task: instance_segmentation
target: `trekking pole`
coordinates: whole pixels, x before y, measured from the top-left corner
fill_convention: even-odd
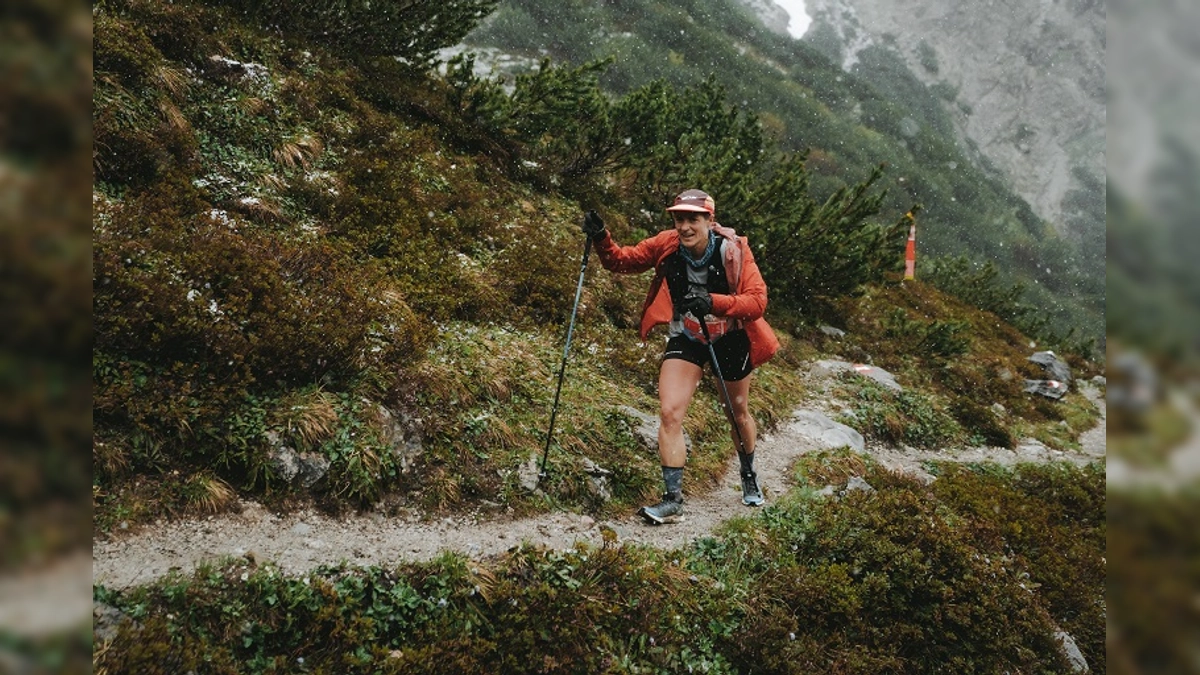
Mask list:
[[[734,414],[731,400],[719,364],[717,356],[710,337],[706,322],[702,317],[699,322],[710,356],[713,368],[722,397],[723,406],[734,433],[740,453],[746,454],[746,448]]]
[[[558,375],[558,380],[541,464],[537,480],[534,489],[536,490],[542,478],[546,477],[546,465],[554,428],[565,371],[575,323],[576,316],[580,301],[584,278],[592,245],[592,236],[586,236],[585,244],[574,303],[564,345],[562,361]]]

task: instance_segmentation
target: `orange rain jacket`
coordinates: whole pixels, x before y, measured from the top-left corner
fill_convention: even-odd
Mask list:
[[[734,230],[714,223],[713,230],[719,236],[737,245],[723,245],[724,265],[731,287],[736,289],[732,295],[712,294],[713,314],[743,320],[750,341],[751,364],[756,367],[769,360],[779,349],[778,339],[763,317],[767,302],[767,288],[746,239],[737,236]],[[644,341],[653,327],[669,323],[675,313],[663,272],[663,261],[679,249],[679,234],[670,228],[631,246],[619,246],[607,231],[596,243],[596,250],[602,265],[610,271],[620,273],[639,273],[654,268],[656,272],[643,306],[639,335]]]

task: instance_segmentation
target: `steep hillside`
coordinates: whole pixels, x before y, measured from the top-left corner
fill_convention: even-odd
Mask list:
[[[280,502],[314,496],[332,508],[391,500],[437,510],[468,502],[543,510],[546,498],[521,490],[520,470],[541,447],[581,243],[577,223],[584,208],[599,208],[618,237],[629,241],[665,226],[662,204],[685,185],[718,184],[722,215],[750,237],[772,292],[771,314],[786,348],[761,374],[759,413],[767,428],[803,393],[792,369],[812,350],[818,320],[854,325],[851,345],[888,345],[890,335],[914,339],[915,352],[878,354],[888,366],[938,390],[948,439],[969,439],[987,419],[976,414],[996,402],[1017,412],[1008,425],[1053,425],[1063,414],[1028,402],[1011,375],[1037,372],[1024,358],[1029,338],[1015,331],[992,335],[997,317],[967,320],[971,309],[920,283],[891,310],[859,318],[854,301],[873,285],[895,283],[908,220],[899,213],[885,219],[876,173],[817,202],[800,156],[779,155],[765,143],[758,120],[723,102],[711,80],[680,88],[652,83],[614,100],[601,92],[597,67],[545,67],[505,87],[473,76],[469,60],[453,60],[445,74],[308,37],[305,16],[282,39],[258,28],[262,19],[218,6],[169,6],[126,0],[96,10],[94,249],[94,458],[97,522],[101,528],[162,513],[226,509],[240,492]],[[646,279],[590,272],[553,461],[551,504],[597,510],[626,508],[656,483],[657,464],[634,442],[618,404],[653,411],[657,345],[631,339]],[[699,476],[723,471],[726,434],[718,407],[701,405],[694,416],[692,465]],[[946,283],[987,294],[988,278],[960,274]],[[611,484],[597,493],[589,470],[612,466]],[[977,387],[999,373],[1009,373],[1004,385]]]
[[[759,118],[769,138],[783,151],[807,151],[813,191],[819,199],[883,164],[888,168],[879,182],[887,191],[884,207],[899,212],[921,203],[920,266],[935,257],[965,256],[979,265],[993,263],[1006,281],[1025,284],[1025,301],[1042,309],[1052,333],[1103,342],[1103,187],[1093,141],[1104,136],[1090,132],[1071,147],[1076,166],[1056,158],[1058,194],[1073,206],[1067,223],[1051,220],[1030,207],[1035,196],[1015,189],[1016,181],[955,132],[971,109],[946,82],[927,83],[911,70],[904,54],[882,39],[864,42],[859,67],[848,72],[841,67],[841,41],[829,30],[816,29],[816,38],[797,41],[780,32],[778,21],[761,3],[748,5],[732,0],[693,0],[685,4],[643,0],[615,4],[557,3],[546,0],[509,0],[465,39],[465,48],[478,50],[499,75],[513,77],[544,56],[577,64],[605,60],[601,84],[615,96],[656,79],[682,86],[711,77],[722,85],[731,99]],[[1043,179],[1024,174],[1019,184],[1040,184]],[[926,66],[936,68],[936,53]]]
[[[1064,671],[1066,633],[1095,667],[1103,669],[1103,480],[1099,466],[1077,452],[1098,411],[1080,392],[1058,402],[1022,391],[1042,370],[1029,360],[1031,337],[1004,320],[1024,310],[992,271],[946,265],[935,276],[973,302],[898,275],[911,203],[896,210],[854,137],[875,140],[869,129],[826,126],[848,142],[823,157],[784,152],[750,103],[709,76],[604,89],[604,65],[546,62],[507,82],[480,78],[471,57],[437,58],[491,9],[487,0],[349,3],[105,0],[93,6],[93,527],[116,557],[140,528],[237,519],[240,508],[280,528],[276,514],[322,512],[322,521],[364,522],[385,538],[393,518],[419,523],[436,539],[438,523],[570,517],[575,523],[635,520],[635,507],[659,495],[662,468],[646,425],[656,410],[660,333],[642,343],[634,330],[649,277],[587,269],[554,435],[547,432],[583,245],[581,215],[596,208],[617,240],[629,243],[669,226],[662,206],[685,186],[716,186],[719,216],[748,237],[770,290],[768,316],[782,344],[776,357],[755,371],[750,406],[764,434],[784,424],[804,400],[847,402],[832,414],[920,469],[911,476],[839,447],[771,468],[792,490],[751,515],[671,550],[632,545],[613,527],[598,528],[599,542],[564,551],[520,543],[485,560],[448,551],[428,562],[320,565],[295,577],[254,549],[120,590],[94,582],[93,667],[108,672],[746,672],[802,666],[808,672],[923,672],[946,663],[969,670]],[[734,457],[717,387],[706,380],[687,414],[689,490],[720,486]],[[836,356],[887,368],[904,387],[897,392],[847,367],[818,390],[808,375],[813,361]],[[1030,466],[971,463],[995,456],[1039,459]],[[1068,354],[1078,377],[1097,372],[1081,354]],[[839,84],[828,63],[812,71]],[[846,90],[821,90],[829,103]]]
[[[1106,14],[1104,3],[1087,0],[1046,3],[1032,0],[971,5],[934,0],[879,2],[872,0],[809,0],[807,7],[815,22],[804,38],[838,59],[844,69],[875,83],[877,79],[862,58],[863,50],[882,47],[900,53],[919,81],[954,93],[945,105],[959,136],[1000,172],[1017,193],[1029,201],[1036,213],[1063,230],[1082,214],[1072,200],[1073,191],[1095,192],[1102,180],[1105,162],[1105,41]],[[1088,221],[1087,228],[1102,229],[1102,222]]]
[[[1078,267],[1089,281],[1068,285],[1071,293],[1094,298],[1088,304],[1103,314],[1105,249],[1106,79],[1106,5],[1092,0],[1047,3],[1028,0],[1001,3],[905,2],[877,2],[873,0],[812,0],[806,5],[814,20],[804,39],[846,69],[899,100],[910,99],[920,83],[936,96],[939,112],[948,122],[954,137],[972,160],[1000,179],[1032,207],[1033,211],[1074,244],[1041,261],[1047,271],[1058,275],[1064,267]],[[908,66],[900,75],[887,65],[895,57]]]

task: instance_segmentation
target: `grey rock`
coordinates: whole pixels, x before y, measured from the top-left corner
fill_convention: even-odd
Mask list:
[[[538,489],[540,460],[538,454],[535,452],[530,455],[527,461],[518,468],[518,482],[522,489],[528,492],[532,492]]]
[[[854,364],[854,370],[863,376],[873,380],[882,385],[897,392],[903,391],[903,389],[896,381],[894,375],[889,372],[878,367],[864,364]]]
[[[93,606],[93,632],[95,640],[99,645],[115,639],[122,624],[131,620],[127,615],[118,609],[109,605],[97,602]]]
[[[273,432],[267,432],[269,446],[267,454],[269,468],[286,483],[291,483],[301,471],[297,453],[290,447],[278,444],[278,435]]]
[[[423,439],[420,428],[421,420],[403,410],[393,411],[382,405],[376,405],[376,416],[383,434],[383,440],[400,467],[402,473],[407,473],[420,455],[424,452]]]
[[[1056,400],[1063,398],[1068,390],[1068,386],[1063,382],[1056,380],[1037,380],[1025,379],[1023,391],[1026,393],[1030,393],[1039,395]]]
[[[1041,442],[1032,438],[1023,438],[1018,443],[1014,451],[1018,461],[1036,461],[1041,460],[1048,456],[1051,452],[1049,448]]]
[[[820,449],[832,449],[848,447],[857,452],[862,452],[865,447],[865,441],[862,435],[852,428],[832,420],[823,413],[811,410],[802,409],[794,412],[792,418],[784,427],[784,432],[798,435],[808,440]]]
[[[1048,379],[1059,381],[1069,385],[1073,379],[1068,364],[1051,351],[1043,351],[1035,353],[1028,358],[1028,360],[1041,366]]]
[[[589,458],[584,457],[582,461],[582,467],[588,478],[588,484],[590,492],[597,497],[606,502],[610,500],[612,496],[610,486],[611,476],[612,472],[599,466]]]
[[[267,455],[270,468],[287,483],[292,484],[298,482],[305,490],[321,486],[330,466],[330,460],[321,454],[313,452],[299,453],[294,449],[284,444],[276,432],[270,430],[265,434],[268,445]]]
[[[870,379],[894,391],[903,391],[902,387],[896,381],[894,375],[887,371],[874,365],[827,359],[816,361],[812,366],[813,373],[817,375],[831,376],[846,372],[853,372],[859,375]]]
[[[1059,642],[1061,650],[1069,662],[1074,673],[1082,673],[1091,672],[1086,660],[1072,636],[1064,631],[1059,630],[1055,634],[1055,638]]]
[[[301,485],[307,489],[321,486],[328,472],[331,462],[327,457],[313,452],[305,452],[298,455],[299,469],[299,480]]]
[[[604,502],[608,502],[612,497],[612,493],[609,484],[609,480],[607,477],[592,475],[588,475],[588,488],[590,493]]]
[[[848,493],[858,491],[871,492],[875,492],[875,488],[869,484],[866,480],[859,476],[852,476],[848,481],[843,493]]]

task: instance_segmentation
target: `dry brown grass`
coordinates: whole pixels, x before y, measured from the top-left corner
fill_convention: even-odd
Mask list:
[[[521,443],[522,438],[511,426],[498,416],[493,416],[488,419],[488,425],[486,431],[479,437],[479,443],[484,447],[498,447],[506,449],[518,448]]]
[[[177,99],[187,93],[191,86],[189,82],[187,74],[181,69],[164,64],[159,65],[155,70],[152,76],[153,81],[160,86],[173,97]]]
[[[275,426],[282,427],[291,438],[306,448],[314,448],[330,438],[337,427],[339,418],[334,395],[319,388],[314,390],[297,392],[281,401],[274,415]]]
[[[324,151],[324,143],[313,134],[305,133],[285,140],[282,144],[273,151],[273,157],[278,164],[287,169],[301,168],[307,171]]]
[[[276,223],[285,220],[281,206],[273,201],[259,197],[249,197],[236,200],[230,207],[233,210],[261,223]]]
[[[128,450],[123,444],[97,441],[93,440],[93,468],[102,475],[109,476],[121,476],[131,467],[131,461]]]
[[[279,176],[273,173],[260,175],[257,181],[260,186],[278,192],[282,192],[287,189],[287,184],[285,180]]]
[[[189,477],[185,490],[187,511],[205,514],[214,514],[226,510],[237,498],[236,491],[226,482],[218,477],[203,473]]]
[[[188,131],[191,127],[186,117],[178,107],[173,103],[167,100],[163,100],[159,102],[159,111],[169,127],[177,131]]]
[[[235,105],[243,112],[250,116],[257,116],[265,112],[271,106],[267,101],[259,97],[250,96],[237,99]]]
[[[425,488],[423,496],[426,505],[434,509],[441,509],[457,503],[461,500],[461,489],[457,477],[447,471],[445,467],[438,466],[429,472],[425,480]]]
[[[805,476],[810,484],[816,486],[845,484],[852,476],[863,476],[867,471],[867,465],[862,456],[851,453],[844,454],[824,454],[803,460]]]

